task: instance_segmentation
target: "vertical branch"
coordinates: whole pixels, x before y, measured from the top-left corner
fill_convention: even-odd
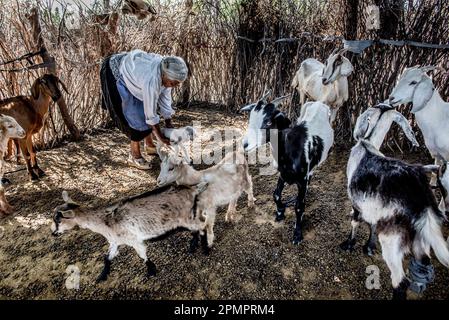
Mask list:
[[[45,46],[44,41],[42,36],[42,32],[39,20],[39,15],[38,11],[35,6],[27,17],[31,26],[32,37],[34,41],[36,51],[39,50],[41,51],[40,56],[44,63],[48,64],[47,68],[47,72],[56,75],[56,62],[54,57],[50,55]],[[69,113],[65,100],[63,96],[57,101],[57,103],[63,120],[65,124],[75,140],[78,140],[80,137],[80,133]]]

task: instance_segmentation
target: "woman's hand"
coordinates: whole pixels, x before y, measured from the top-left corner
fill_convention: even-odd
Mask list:
[[[155,124],[157,125],[152,125],[153,134],[155,135],[158,140],[167,145],[170,145],[170,140],[163,135],[160,128],[159,124]]]

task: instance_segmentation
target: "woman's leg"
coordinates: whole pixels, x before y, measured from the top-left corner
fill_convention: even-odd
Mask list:
[[[153,134],[149,134],[145,139],[145,146],[152,148],[156,148],[155,147],[153,140]]]
[[[131,155],[132,155],[134,159],[138,159],[143,157],[142,156],[140,149],[140,141],[131,141],[130,145],[130,149]]]

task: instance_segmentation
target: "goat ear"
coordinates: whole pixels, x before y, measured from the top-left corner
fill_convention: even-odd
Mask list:
[[[80,205],[77,205],[75,201],[72,200],[68,194],[68,193],[65,189],[62,193],[62,197],[65,203],[75,205],[78,207]]]
[[[168,155],[166,151],[162,150],[163,145],[162,144],[159,140],[156,140],[156,150],[158,154],[162,161],[164,161],[167,157]]]
[[[39,94],[40,78],[36,79],[32,86],[30,90],[31,91],[31,95],[36,101],[39,97],[40,93]]]
[[[353,71],[353,67],[349,60],[350,59],[348,59],[344,57],[340,57],[344,60],[343,61],[341,65],[341,75],[344,76],[349,76]]]
[[[74,218],[75,216],[75,212],[72,210],[68,210],[64,211],[60,211],[63,218],[68,219]]]
[[[414,93],[412,102],[413,104],[412,112],[416,112],[422,109],[428,101],[429,101],[433,94],[434,89],[432,81],[428,76],[424,75],[423,76],[424,79],[420,82],[416,88]]]

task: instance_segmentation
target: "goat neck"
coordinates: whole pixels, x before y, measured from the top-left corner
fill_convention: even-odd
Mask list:
[[[179,178],[175,182],[179,185],[196,185],[204,181],[204,175],[202,172],[195,169],[191,166],[185,163],[182,163],[180,167],[180,173]]]
[[[94,232],[103,234],[105,230],[110,227],[105,225],[103,217],[105,215],[99,211],[92,211],[88,210],[88,212],[82,209],[78,209],[74,218],[73,218],[76,223],[79,227],[84,229],[88,229]]]
[[[44,117],[47,112],[48,112],[49,108],[52,98],[49,96],[40,92],[38,99],[36,101],[32,96],[31,98],[34,102],[34,107],[36,112],[42,117]]]

